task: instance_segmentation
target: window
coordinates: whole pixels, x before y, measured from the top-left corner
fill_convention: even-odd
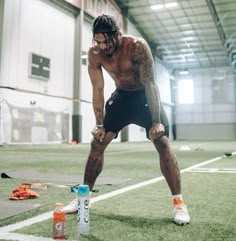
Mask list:
[[[183,79],[178,81],[178,103],[181,104],[193,104],[194,102],[194,97],[193,80],[191,79]]]

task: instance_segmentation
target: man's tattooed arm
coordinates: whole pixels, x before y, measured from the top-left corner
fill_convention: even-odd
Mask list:
[[[139,39],[134,42],[132,50],[132,55],[131,53],[133,63],[136,65],[136,78],[139,78],[139,81],[143,83],[145,85],[145,89],[148,105],[152,116],[153,122],[154,123],[159,123],[161,122],[160,117],[160,99],[158,87],[156,86],[154,76],[154,62],[152,54],[150,49],[147,43],[142,39]]]

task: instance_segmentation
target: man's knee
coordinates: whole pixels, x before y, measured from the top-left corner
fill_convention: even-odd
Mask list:
[[[155,140],[154,139],[154,144],[157,149],[160,150],[164,150],[169,149],[170,145],[169,144],[169,140],[167,136],[163,136],[159,138]]]
[[[115,133],[109,132],[107,133],[106,133],[104,138],[102,142],[101,142],[98,140],[94,138],[93,139],[91,143],[91,149],[97,151],[101,151],[102,153],[113,139],[114,139]]]
[[[105,149],[107,145],[105,142],[101,142],[98,140],[94,138],[91,143],[91,150],[94,151],[98,151],[103,152]]]

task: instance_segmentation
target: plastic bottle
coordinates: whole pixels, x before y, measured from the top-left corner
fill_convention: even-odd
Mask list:
[[[78,210],[77,223],[78,233],[81,235],[88,235],[89,233],[90,226],[89,213],[89,186],[87,185],[80,185],[78,188]]]
[[[63,210],[63,203],[56,203],[55,206],[55,208],[53,212],[53,239],[60,239],[58,240],[66,239],[65,232],[65,214]]]

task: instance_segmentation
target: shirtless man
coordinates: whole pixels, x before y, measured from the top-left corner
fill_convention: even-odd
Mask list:
[[[159,154],[161,170],[169,186],[173,199],[173,221],[178,224],[185,224],[190,222],[190,217],[182,197],[181,192],[180,173],[177,162],[170,146],[168,138],[169,132],[167,117],[161,104],[158,88],[155,84],[154,73],[154,61],[148,44],[142,39],[126,35],[122,35],[117,24],[112,16],[103,14],[95,19],[93,23],[93,46],[89,49],[88,58],[88,71],[91,79],[93,91],[93,106],[96,122],[96,127],[92,132],[93,138],[90,151],[85,169],[84,180],[84,184],[88,184],[91,190],[93,189],[96,179],[103,169],[104,156],[104,152],[109,143],[116,137],[122,128],[132,123],[141,126],[145,128],[147,137],[152,141]],[[102,72],[102,67],[106,70],[115,82],[116,89],[106,103],[104,112],[104,80]],[[73,210],[67,211],[71,213],[76,211],[77,205]]]

